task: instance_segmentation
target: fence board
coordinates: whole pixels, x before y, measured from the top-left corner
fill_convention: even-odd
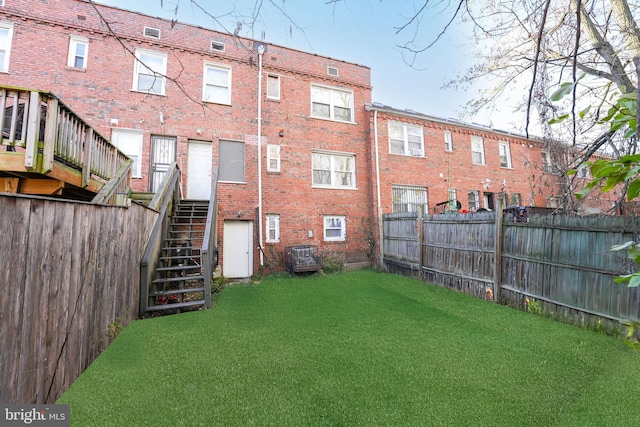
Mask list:
[[[50,403],[56,400],[106,346],[110,340],[106,333],[107,325],[127,312],[123,325],[138,315],[139,293],[139,264],[146,241],[157,216],[156,212],[135,204],[128,208],[84,204],[41,198],[1,195],[0,200],[0,225],[3,231],[0,238],[0,404]]]
[[[640,321],[640,289],[614,283],[614,277],[637,270],[638,266],[626,258],[626,253],[610,252],[609,247],[631,240],[638,241],[640,218],[620,217],[575,217],[530,215],[528,223],[513,223],[507,215],[502,226],[501,252],[495,255],[495,212],[469,215],[454,214],[426,216],[422,225],[424,231],[423,254],[418,267],[425,280],[481,297],[485,297],[483,289],[494,286],[494,272],[497,256],[501,261],[500,288],[507,290],[504,303],[522,306],[525,298],[539,299],[558,312],[583,317],[594,315],[615,321],[629,320]],[[414,262],[413,258],[398,248],[406,248],[417,239],[410,223],[417,218],[394,214],[383,217],[384,242],[395,242],[387,247],[397,249],[384,257],[386,265],[392,257],[396,269],[402,271],[402,262]],[[403,220],[402,226],[391,225]]]

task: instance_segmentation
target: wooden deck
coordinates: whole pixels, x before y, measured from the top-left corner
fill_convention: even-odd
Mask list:
[[[46,91],[0,86],[0,112],[2,116],[2,132],[0,140],[0,192],[50,196],[101,203],[117,204],[117,194],[129,193],[131,160],[85,122],[54,95]]]

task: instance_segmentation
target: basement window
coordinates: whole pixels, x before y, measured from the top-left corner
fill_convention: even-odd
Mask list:
[[[144,27],[144,32],[143,32],[145,37],[156,39],[160,39],[161,34],[161,30],[156,28],[150,27]]]

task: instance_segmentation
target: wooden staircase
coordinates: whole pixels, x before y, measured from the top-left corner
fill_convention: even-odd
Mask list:
[[[149,295],[151,303],[147,306],[147,311],[169,314],[198,309],[205,306],[205,286],[209,287],[211,278],[204,277],[203,259],[201,251],[208,212],[209,201],[187,200],[180,200],[174,207],[166,237],[163,241],[154,278],[151,283]]]

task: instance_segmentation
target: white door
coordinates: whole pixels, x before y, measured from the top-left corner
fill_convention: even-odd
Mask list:
[[[188,147],[188,158],[187,199],[202,200],[208,200],[210,197],[212,181],[212,145],[209,143],[189,142]]]
[[[223,264],[223,275],[228,278],[246,278],[251,276],[253,272],[253,221],[224,221]]]

